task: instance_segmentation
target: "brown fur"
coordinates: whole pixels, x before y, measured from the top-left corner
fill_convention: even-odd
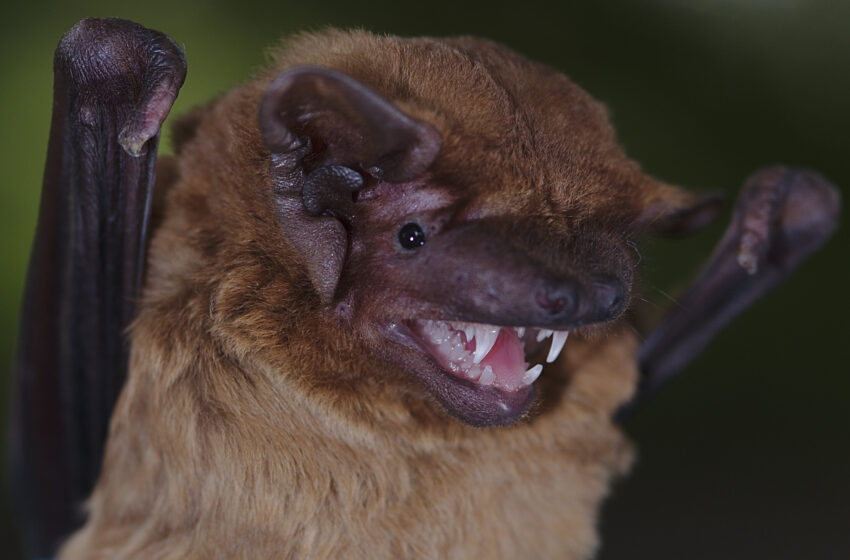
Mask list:
[[[561,359],[545,369],[538,388],[543,397],[527,417],[511,427],[475,429],[452,418],[416,383],[374,357],[350,329],[324,312],[296,252],[281,232],[274,213],[267,158],[257,125],[257,106],[268,82],[283,69],[303,63],[339,69],[368,85],[411,116],[435,125],[444,144],[431,172],[435,180],[461,188],[478,214],[544,219],[557,234],[602,222],[625,239],[638,221],[660,217],[658,206],[683,204],[685,195],[654,183],[621,153],[602,107],[565,78],[488,42],[470,39],[410,40],[332,31],[301,37],[285,47],[270,71],[213,103],[180,129],[179,161],[150,250],[144,301],[132,331],[132,360],[129,378],[114,414],[101,478],[90,501],[88,523],[63,548],[61,559],[181,558],[587,558],[597,549],[596,515],[612,478],[627,471],[633,453],[609,417],[631,395],[636,379],[636,341],[626,325],[571,337]]]

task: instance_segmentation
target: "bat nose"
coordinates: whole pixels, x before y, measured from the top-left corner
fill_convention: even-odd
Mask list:
[[[576,325],[608,321],[621,313],[626,301],[625,290],[621,281],[609,276],[597,275],[592,277],[585,285],[573,280],[563,280],[540,288],[536,294],[536,302],[545,317],[551,324]]]
[[[604,321],[612,319],[622,312],[626,302],[625,290],[622,282],[615,278],[609,276],[597,275],[592,278],[592,286],[590,291],[589,298],[591,300],[590,311],[592,321]]]
[[[577,308],[579,287],[575,281],[567,281],[562,281],[552,286],[546,286],[538,290],[536,296],[536,301],[538,305],[543,311],[545,315],[549,315],[551,319],[574,316]]]

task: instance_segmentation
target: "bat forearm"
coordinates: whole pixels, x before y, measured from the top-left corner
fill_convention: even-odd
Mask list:
[[[182,51],[167,36],[124,20],[94,19],[79,22],[63,38],[55,53],[54,109],[38,229],[36,233],[23,308],[19,348],[15,366],[15,399],[12,453],[13,470],[23,521],[32,533],[26,535],[27,552],[34,556],[50,556],[58,540],[79,523],[78,506],[91,490],[98,473],[111,410],[124,381],[129,349],[123,333],[133,319],[141,278],[159,129],[186,74]]]
[[[706,347],[718,332],[753,302],[786,279],[797,265],[825,242],[836,227],[840,200],[838,191],[823,177],[813,172],[790,168],[774,167],[759,171],[748,179],[739,198],[733,220],[709,261],[696,280],[662,324],[650,334],[640,351],[639,358],[641,377],[637,395],[621,414],[649,396],[679,372]]]

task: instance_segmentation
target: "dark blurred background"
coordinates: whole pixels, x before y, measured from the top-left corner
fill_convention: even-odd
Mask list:
[[[531,0],[511,3],[436,1],[405,4],[395,1],[243,1],[237,2],[44,2],[4,7],[0,32],[0,186],[0,269],[0,418],[5,429],[8,405],[8,369],[15,342],[19,304],[36,214],[51,109],[52,51],[62,33],[83,16],[119,16],[171,34],[185,49],[190,73],[173,112],[179,114],[242,81],[264,63],[264,49],[284,34],[331,25],[404,35],[479,35],[499,41],[530,57],[558,68],[609,106],[625,150],[655,176],[689,187],[726,189],[734,195],[745,176],[759,166],[779,162],[818,169],[848,193],[850,182],[850,3],[833,0],[633,0],[548,3]],[[723,333],[699,361],[625,425],[639,448],[640,458],[630,477],[617,484],[601,515],[602,558],[718,558],[827,559],[850,558],[850,273],[849,229],[843,226],[823,251],[812,258],[787,284],[771,294]],[[645,296],[656,311],[670,304],[665,295],[686,284],[725,226],[720,224],[690,239],[642,243]],[[16,558],[14,522],[5,490],[0,501],[0,556]]]

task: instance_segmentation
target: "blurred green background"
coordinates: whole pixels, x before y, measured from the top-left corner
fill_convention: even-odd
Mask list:
[[[668,181],[699,188],[724,188],[734,194],[744,177],[759,166],[779,162],[816,168],[846,190],[850,183],[850,3],[826,0],[636,0],[547,3],[531,0],[511,3],[438,1],[416,3],[315,0],[311,2],[241,0],[237,2],[42,2],[5,6],[0,31],[0,131],[0,238],[0,263],[0,417],[7,417],[8,369],[15,341],[18,309],[36,214],[51,109],[52,51],[63,32],[83,16],[119,16],[171,34],[185,48],[190,72],[173,113],[180,113],[239,83],[264,63],[264,49],[283,34],[330,25],[406,35],[478,35],[497,40],[530,57],[557,67],[610,107],[624,148],[651,173]],[[849,228],[842,227],[823,252],[812,258],[792,280],[754,307],[719,337],[703,358],[627,423],[627,429],[640,448],[640,460],[630,477],[616,485],[601,518],[602,559],[639,558],[850,558],[850,276]],[[688,240],[643,243],[646,298],[657,308],[669,305],[663,294],[685,283],[722,231],[722,223]],[[0,503],[0,556],[16,558],[11,510],[5,492]]]

